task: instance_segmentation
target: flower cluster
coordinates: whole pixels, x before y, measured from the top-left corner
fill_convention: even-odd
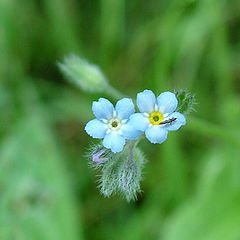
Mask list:
[[[104,74],[99,67],[75,55],[71,55],[64,58],[63,62],[59,63],[58,65],[65,78],[86,92],[103,93],[115,99],[120,99],[115,106],[108,100],[103,98],[93,102],[92,108],[95,118],[87,123],[84,130],[93,138],[102,139],[102,141],[92,144],[86,154],[89,161],[89,166],[97,170],[97,185],[102,195],[106,197],[109,197],[115,194],[120,194],[128,201],[137,199],[138,194],[142,192],[140,185],[142,179],[143,169],[147,160],[144,154],[138,145],[139,140],[145,136],[152,143],[163,143],[167,138],[168,132],[177,130],[186,123],[185,115],[189,114],[194,108],[195,102],[195,96],[182,89],[174,93],[170,92],[162,92],[157,98],[151,90],[145,90],[137,94],[136,103],[138,110],[136,113],[133,100],[129,98],[124,98],[124,94],[112,87]]]
[[[151,90],[145,90],[137,94],[137,105],[140,112],[135,114],[135,107],[131,98],[124,98],[118,101],[115,108],[110,101],[104,98],[100,98],[98,101],[94,101],[92,105],[92,110],[96,118],[88,122],[85,128],[86,131],[91,137],[96,138],[103,139],[102,143],[105,148],[110,149],[114,154],[122,151],[127,140],[137,140],[143,133],[151,143],[162,143],[167,139],[168,131],[174,131],[179,129],[183,125],[185,125],[186,121],[185,116],[179,112],[175,112],[178,105],[178,101],[175,94],[171,92],[163,92],[156,98],[154,94]],[[100,156],[94,156],[97,158]]]

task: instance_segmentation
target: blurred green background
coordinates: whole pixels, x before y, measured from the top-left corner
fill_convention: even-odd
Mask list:
[[[151,0],[147,1],[101,0],[0,0],[0,240],[80,240],[84,239],[111,240],[143,240],[148,239],[173,240],[240,240],[240,41],[240,5],[238,0]],[[85,93],[64,80],[56,64],[65,54],[74,53],[100,66],[112,85],[121,92],[134,98],[137,93],[145,89],[151,89],[157,94],[165,90],[186,89],[195,94],[197,99],[196,111],[188,117],[187,125],[179,131],[169,134],[168,140],[164,144],[154,145],[145,140],[139,144],[148,159],[144,172],[144,179],[141,184],[143,191],[136,202],[128,203],[118,195],[108,199],[103,198],[96,187],[96,177],[94,171],[88,167],[84,154],[92,140],[83,130],[87,121],[93,118],[91,103],[102,95]]]

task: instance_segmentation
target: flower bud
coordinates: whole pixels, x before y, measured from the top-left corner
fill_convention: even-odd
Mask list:
[[[108,83],[104,75],[100,69],[95,65],[91,64],[85,60],[77,56],[72,54],[73,55],[67,56],[64,58],[62,63],[58,63],[59,67],[66,79],[70,81],[79,87],[83,90],[89,92],[103,92],[108,85]]]
[[[100,150],[99,152],[93,154],[92,157],[93,162],[98,163],[96,164],[100,164],[108,160],[108,159],[103,157],[102,155],[104,152],[104,150]]]

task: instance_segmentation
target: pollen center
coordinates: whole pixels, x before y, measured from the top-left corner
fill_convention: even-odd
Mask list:
[[[113,121],[111,124],[112,127],[115,128],[118,126],[118,122],[117,121]]]
[[[159,112],[152,112],[149,116],[149,120],[151,124],[155,125],[159,125],[164,119],[163,115]]]
[[[116,130],[120,129],[121,125],[121,123],[119,119],[115,118],[114,118],[109,121],[109,125],[108,125],[111,130]]]

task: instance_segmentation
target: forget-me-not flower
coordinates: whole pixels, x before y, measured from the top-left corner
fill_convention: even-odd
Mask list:
[[[131,116],[130,121],[134,127],[138,130],[145,132],[147,139],[152,143],[162,143],[167,139],[168,131],[174,131],[179,129],[183,125],[185,125],[186,121],[184,115],[178,112],[173,112],[177,109],[178,101],[174,93],[168,92],[164,92],[156,98],[153,92],[149,90],[145,90],[137,94],[137,105],[141,113],[136,113]]]
[[[142,133],[142,132],[134,128],[129,121],[129,117],[135,112],[135,108],[132,99],[128,98],[124,98],[118,101],[115,108],[110,101],[104,98],[100,98],[98,101],[94,101],[92,105],[92,110],[96,118],[88,122],[85,128],[86,132],[93,138],[103,138],[103,146],[109,149],[114,153],[122,151],[125,144],[126,139],[132,140],[138,138]]]

